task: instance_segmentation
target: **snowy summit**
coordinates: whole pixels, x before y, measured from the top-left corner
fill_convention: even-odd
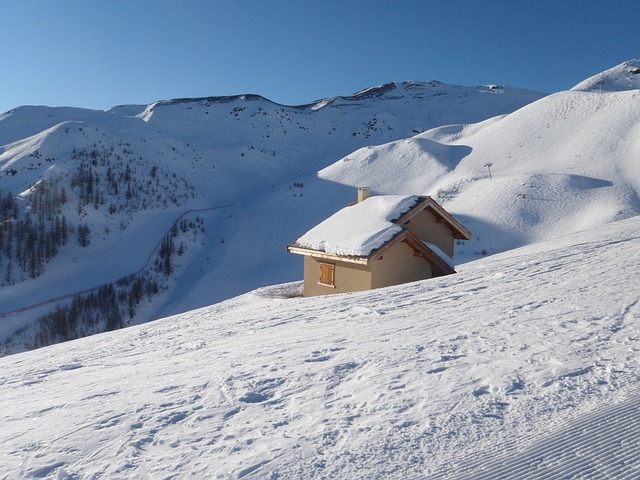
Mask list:
[[[627,91],[640,89],[640,59],[634,59],[597,74],[579,83],[570,90],[577,91],[607,91],[611,92],[618,91]]]

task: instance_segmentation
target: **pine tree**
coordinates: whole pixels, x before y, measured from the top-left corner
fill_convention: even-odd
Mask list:
[[[4,281],[6,286],[7,285],[11,285],[13,277],[12,276],[13,268],[13,264],[11,258],[9,258],[5,272]]]
[[[83,247],[87,247],[90,243],[90,230],[87,224],[79,224],[78,227],[78,243]]]
[[[170,276],[173,272],[174,271],[170,252],[166,257],[164,262],[163,269],[164,273],[166,276]]]
[[[66,219],[66,218],[63,214],[61,222],[61,243],[63,246],[67,244],[68,240],[69,228]]]

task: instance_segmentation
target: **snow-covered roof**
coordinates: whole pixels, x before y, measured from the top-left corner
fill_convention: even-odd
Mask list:
[[[296,246],[311,249],[342,256],[368,256],[375,250],[381,247],[399,233],[403,231],[402,226],[392,223],[418,203],[420,197],[413,195],[385,195],[371,197],[357,204],[342,209],[306,233],[296,241]]]

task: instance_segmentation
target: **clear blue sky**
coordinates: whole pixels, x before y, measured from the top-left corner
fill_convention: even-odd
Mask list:
[[[436,80],[460,85],[503,84],[548,92],[563,90],[596,73],[640,55],[640,2],[636,0],[589,1],[585,0],[439,0],[100,0],[0,0],[0,113],[20,105],[73,106],[102,109],[121,104],[145,104],[159,99],[256,93],[283,104],[300,104],[324,97],[347,94],[389,81]]]

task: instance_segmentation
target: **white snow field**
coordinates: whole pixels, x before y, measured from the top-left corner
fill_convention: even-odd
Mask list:
[[[105,206],[76,213],[77,199],[69,189],[68,215],[76,222],[87,222],[93,231],[90,247],[68,246],[45,266],[45,273],[35,280],[28,277],[0,289],[0,314],[110,282],[139,270],[176,218],[193,209],[224,207],[202,213],[206,234],[193,238],[168,282],[170,288],[139,307],[133,324],[208,305],[262,286],[300,279],[303,262],[283,247],[355,199],[355,186],[370,186],[374,194],[431,195],[475,234],[473,240],[456,246],[455,264],[640,214],[640,86],[639,61],[635,59],[598,74],[567,91],[547,96],[509,87],[461,87],[432,82],[406,82],[375,87],[349,97],[326,99],[305,106],[285,107],[253,95],[157,102],[148,106],[117,107],[105,112],[68,108],[22,107],[0,116],[0,190],[24,191],[43,178],[67,183],[76,163],[69,155],[75,150],[110,150],[135,167],[143,184],[154,167],[159,167],[157,196],[144,200],[145,210],[126,210],[124,199],[109,199],[125,211],[107,216]],[[0,319],[0,341],[56,305],[51,305]],[[13,352],[26,349],[19,343],[8,347]],[[8,266],[0,265],[0,282]]]
[[[609,479],[638,478],[640,471],[639,357],[640,343],[640,216],[466,263],[456,275],[368,292],[309,298],[299,297],[300,283],[269,286],[212,306],[146,324],[0,359],[0,477],[5,478],[85,479],[144,478],[296,479],[305,478],[566,479],[570,478]]]
[[[184,297],[175,299],[174,310],[200,304],[207,298],[222,299],[239,292],[234,286],[251,277],[253,287],[298,279],[302,271],[302,261],[282,248],[355,199],[355,186],[370,186],[373,194],[430,195],[474,233],[474,240],[456,246],[455,264],[460,264],[496,253],[640,214],[640,89],[624,91],[567,91],[554,94],[532,103],[506,116],[496,117],[478,124],[453,125],[432,129],[413,137],[376,146],[365,146],[311,175],[296,179],[305,185],[303,189],[291,189],[291,184],[256,192],[241,205],[232,208],[237,230],[225,230],[225,249],[217,253],[214,267],[206,272],[200,285],[207,285],[210,290],[196,289]],[[238,265],[238,258],[250,255],[250,261]],[[491,178],[487,166],[491,162]],[[260,232],[259,242],[254,232]]]
[[[140,269],[176,217],[191,209],[222,207],[202,214],[207,234],[194,237],[171,279],[171,288],[140,308],[135,323],[183,312],[154,322],[0,358],[0,479],[42,478],[60,480],[140,478],[285,479],[315,478],[546,479],[640,479],[640,374],[640,61],[632,60],[579,83],[574,89],[544,97],[515,89],[453,87],[435,83],[392,84],[300,107],[283,107],[254,96],[160,102],[149,106],[123,106],[104,112],[26,106],[0,116],[0,189],[24,192],[42,178],[64,182],[74,167],[72,149],[111,149],[160,191],[144,199],[146,208],[106,217],[98,207],[77,213],[95,231],[90,248],[71,247],[47,264],[45,275],[0,288],[0,313],[41,299],[72,292]],[[475,234],[473,240],[456,245],[456,275],[367,292],[308,298],[301,296],[302,263],[284,247],[354,199],[356,186],[370,186],[374,194],[431,195]],[[25,313],[0,318],[0,336],[33,320]],[[70,214],[78,207],[71,191]],[[160,175],[144,177],[156,165]]]
[[[188,242],[187,253],[175,265],[168,290],[141,305],[132,323],[139,323],[210,304],[262,286],[301,278],[299,260],[286,253],[283,247],[320,220],[344,206],[353,194],[352,189],[319,181],[316,172],[362,146],[397,140],[441,125],[475,122],[513,111],[545,95],[517,88],[489,86],[465,87],[433,82],[391,83],[343,97],[325,99],[302,106],[282,106],[255,95],[159,101],[147,106],[119,106],[104,112],[72,108],[20,107],[0,115],[0,191],[28,197],[30,188],[42,180],[65,187],[69,199],[62,209],[71,225],[86,223],[92,232],[90,246],[67,245],[44,266],[44,274],[34,279],[14,265],[10,273],[7,259],[0,258],[0,342],[17,329],[31,324],[38,315],[55,308],[55,304],[2,318],[5,313],[108,283],[138,271],[177,218],[192,209],[225,207],[197,214],[203,219],[206,233]],[[81,208],[79,189],[71,183],[83,155],[104,198]],[[120,195],[108,193],[105,179],[133,176],[133,192],[125,198],[126,182],[120,180]],[[12,351],[24,350],[19,341],[7,347]]]
[[[508,115],[472,125],[453,125],[436,128],[410,138],[374,147],[364,147],[318,173],[321,178],[342,184],[371,186],[373,193],[431,194],[449,211],[460,217],[477,238],[471,247],[456,249],[456,262],[462,262],[477,258],[477,253],[483,250],[490,254],[640,214],[640,74],[635,73],[640,61],[632,61],[597,75],[596,80],[581,82],[585,89],[593,83],[603,88],[559,92],[532,103]],[[621,92],[620,84],[629,87]]]

